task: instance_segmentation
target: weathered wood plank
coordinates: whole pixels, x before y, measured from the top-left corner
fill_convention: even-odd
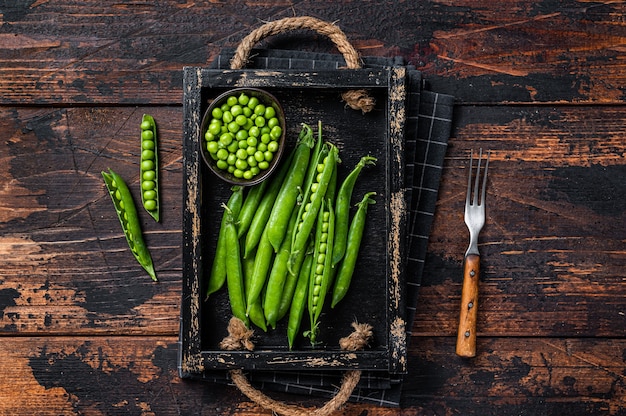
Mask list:
[[[410,349],[411,371],[406,377],[403,400],[404,410],[386,409],[368,405],[347,404],[340,414],[349,415],[369,414],[386,415],[425,414],[429,415],[452,414],[509,416],[524,413],[539,415],[553,414],[558,409],[569,409],[574,414],[619,414],[626,404],[624,400],[623,358],[626,341],[605,339],[491,338],[475,360],[466,360],[454,356],[454,337],[415,337]],[[178,379],[176,365],[177,346],[175,337],[143,337],[0,337],[0,366],[3,376],[0,380],[0,414],[24,415],[123,414],[202,414],[241,415],[270,414],[251,402],[233,387]],[[265,391],[271,397],[291,403],[300,403],[305,406],[321,406],[325,400]]]
[[[413,340],[410,356],[414,359],[411,372],[405,382],[404,395],[405,405],[420,414],[432,415],[451,414],[478,415],[517,415],[521,414],[546,415],[564,413],[621,415],[626,404],[623,359],[626,345],[625,340],[553,338],[491,338],[480,347],[476,359],[467,360],[454,355],[454,338],[425,337]]]
[[[310,15],[338,24],[362,55],[401,56],[424,71],[432,87],[439,92],[451,93],[464,102],[623,103],[626,72],[621,58],[626,30],[622,17],[626,12],[626,6],[620,2],[586,2],[570,0],[553,5],[520,0],[481,3],[469,2],[367,2],[362,4],[353,2],[263,2],[195,3],[168,0],[153,4],[133,3],[128,5],[91,1],[67,1],[23,2],[7,8],[2,17],[5,24],[0,31],[0,104],[106,103],[147,104],[181,104],[183,66],[206,66],[222,47],[235,47],[243,37],[264,21],[297,15]],[[332,42],[305,32],[270,38],[262,44],[269,47],[335,52]]]
[[[139,211],[147,243],[150,248],[160,281],[155,285],[131,255],[100,173],[111,167],[126,179],[138,204],[139,146],[139,126],[142,114],[136,107],[121,108],[27,109],[0,109],[1,152],[0,175],[5,185],[0,190],[0,296],[2,308],[0,323],[3,332],[18,332],[22,334],[115,332],[122,333],[176,333],[178,326],[181,284],[181,153],[180,112],[162,108],[148,108],[159,126],[163,220],[157,224],[143,210]]]

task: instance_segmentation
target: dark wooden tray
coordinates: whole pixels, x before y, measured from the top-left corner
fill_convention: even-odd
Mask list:
[[[312,72],[256,70],[213,70],[188,66],[184,71],[184,131],[183,154],[184,162],[183,273],[179,369],[182,377],[197,375],[208,369],[256,369],[260,370],[347,369],[379,370],[402,374],[406,369],[406,344],[403,296],[406,207],[403,183],[405,104],[405,68],[341,70]],[[340,148],[339,180],[343,179],[363,155],[370,154],[378,158],[377,165],[363,170],[354,190],[353,203],[358,202],[365,192],[377,191],[376,204],[369,207],[367,225],[358,263],[349,293],[334,310],[327,306],[320,319],[320,347],[313,348],[302,338],[290,352],[287,346],[285,318],[273,329],[255,331],[255,351],[221,351],[218,344],[227,334],[227,325],[231,316],[226,287],[205,302],[204,297],[208,270],[212,262],[222,210],[219,205],[230,196],[230,186],[216,178],[204,164],[199,151],[202,138],[200,127],[203,114],[212,98],[234,87],[252,87],[263,88],[274,94],[284,107],[287,120],[287,141],[292,148],[303,123],[307,123],[317,132],[318,121],[322,122],[323,136]],[[375,336],[367,349],[357,352],[346,352],[339,349],[339,339],[352,332],[352,321],[372,324]],[[367,113],[351,109],[341,100],[340,93],[353,89],[366,89],[376,100],[376,109]],[[308,329],[305,317],[301,329]]]

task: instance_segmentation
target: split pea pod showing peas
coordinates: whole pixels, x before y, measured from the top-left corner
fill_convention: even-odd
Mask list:
[[[323,202],[319,213],[315,238],[314,245],[313,263],[311,269],[308,293],[308,308],[310,320],[310,330],[305,332],[305,336],[310,339],[311,345],[315,346],[317,343],[317,336],[319,332],[319,319],[329,287],[333,278],[334,269],[331,265],[332,259],[332,252],[334,233],[334,211],[328,200]]]
[[[332,262],[333,266],[339,263],[346,253],[346,245],[349,223],[349,214],[351,203],[351,198],[356,181],[362,169],[368,165],[374,165],[377,159],[371,156],[363,156],[354,168],[348,175],[340,186],[335,204],[335,216],[336,220],[335,231],[335,244],[333,248]]]
[[[140,126],[141,130],[141,147],[140,168],[141,190],[141,198],[144,209],[158,222],[160,218],[159,185],[159,179],[158,148],[156,124],[153,117],[144,113]]]
[[[105,183],[113,203],[129,246],[135,258],[151,277],[155,282],[157,280],[151,256],[147,246],[144,242],[139,217],[132,196],[128,187],[122,178],[109,168],[109,172],[101,172]]]
[[[351,222],[347,236],[346,253],[338,268],[330,306],[334,308],[338,302],[342,300],[347,292],[351,282],[359,252],[365,225],[367,211],[369,204],[373,204],[376,202],[371,198],[377,193],[371,192],[365,194],[361,202],[357,204],[358,208]]]
[[[298,211],[298,221],[293,230],[293,239],[291,251],[292,259],[296,258],[298,253],[306,248],[308,238],[315,224],[319,210],[326,195],[327,190],[337,166],[339,151],[337,147],[327,142],[324,150],[320,152],[317,159],[313,161],[315,168],[312,173],[312,177],[308,187],[305,191],[303,200]]]

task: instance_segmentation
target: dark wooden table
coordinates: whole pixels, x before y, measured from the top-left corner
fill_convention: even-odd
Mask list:
[[[264,1],[256,2],[36,0],[0,4],[0,213],[0,414],[256,414],[264,412],[235,388],[180,380],[176,371],[182,270],[182,66],[207,66],[222,47],[232,47],[261,22],[297,15],[336,21],[362,55],[401,56],[421,70],[434,91],[455,95],[457,103],[409,352],[409,367],[400,410],[348,403],[341,414],[474,415],[626,414],[626,249],[626,139],[626,4],[622,2],[553,1],[369,2]],[[161,144],[162,223],[156,225],[141,214],[161,283],[153,284],[130,255],[99,173],[112,165],[127,178],[137,173],[137,123],[143,113],[151,113],[159,123]],[[483,257],[477,358],[464,360],[454,354],[463,258],[468,236],[462,217],[468,151],[480,147],[492,149],[488,216],[480,246]],[[267,47],[333,51],[331,43],[312,35],[294,46],[292,37],[267,40]],[[309,399],[307,405],[321,404],[321,400]]]

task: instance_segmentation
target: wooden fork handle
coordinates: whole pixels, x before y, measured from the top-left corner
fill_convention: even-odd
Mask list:
[[[468,254],[465,259],[463,271],[463,281],[459,322],[456,347],[456,354],[462,357],[474,357],[476,354],[476,327],[478,304],[478,291],[480,271],[480,256],[476,254]]]

